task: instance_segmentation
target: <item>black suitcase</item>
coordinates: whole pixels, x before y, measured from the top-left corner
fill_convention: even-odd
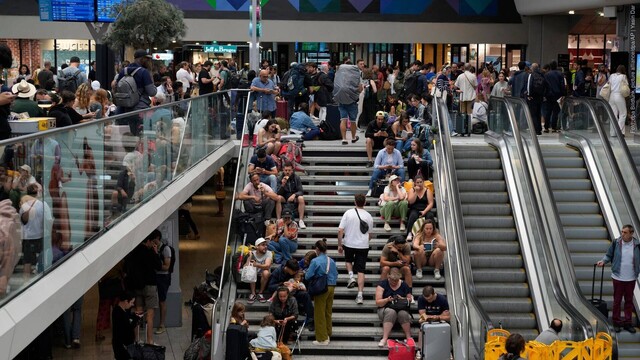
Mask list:
[[[452,118],[452,123],[455,124],[455,131],[461,136],[471,136],[471,117],[466,114],[462,114],[454,111],[450,114]]]
[[[592,295],[590,301],[591,304],[607,318],[608,318],[608,306],[606,302],[602,298],[603,279],[604,275],[604,266],[602,267],[600,285],[600,290],[599,299],[595,299],[595,288],[596,272],[597,264],[594,264],[592,283]]]

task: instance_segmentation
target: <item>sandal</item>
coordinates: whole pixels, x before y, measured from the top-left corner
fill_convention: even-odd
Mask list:
[[[356,136],[354,140],[353,138],[351,141],[351,143],[355,143],[359,140],[359,136]]]
[[[342,145],[347,145],[348,143],[348,141],[347,140],[343,140],[342,143]]]

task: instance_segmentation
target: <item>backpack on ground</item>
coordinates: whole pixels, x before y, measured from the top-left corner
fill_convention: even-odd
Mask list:
[[[328,122],[328,121],[324,120],[320,122],[319,126],[318,126],[321,132],[320,135],[320,139],[323,140],[338,140],[342,138],[342,136],[340,132],[340,129],[333,126]]]
[[[169,266],[168,273],[171,274],[173,273],[176,260],[175,251],[175,250],[172,246],[167,244],[164,244],[160,247],[159,252],[160,256],[162,256],[163,251],[165,247],[169,247],[171,255],[170,265]]]
[[[133,108],[140,102],[140,94],[134,76],[141,68],[140,66],[131,72],[129,67],[124,69],[123,76],[118,81],[116,85],[116,90],[113,96],[114,103],[118,106],[126,108]]]
[[[403,92],[404,92],[404,96],[409,96],[410,94],[419,95],[421,94],[417,94],[418,88],[418,80],[420,73],[418,72],[414,72],[406,77],[404,81]]]
[[[541,97],[544,95],[545,87],[545,80],[542,74],[535,71],[528,75],[527,84],[528,96]]]
[[[488,126],[486,122],[482,121],[478,121],[472,125],[472,128],[471,133],[473,134],[480,135],[486,133],[488,130]]]
[[[78,69],[77,71],[70,75],[65,75],[65,72],[62,72],[63,76],[58,77],[59,91],[61,92],[65,90],[69,91],[75,94],[78,86],[78,76],[82,71]]]

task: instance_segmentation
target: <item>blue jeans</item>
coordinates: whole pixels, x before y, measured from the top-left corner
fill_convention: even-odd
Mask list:
[[[63,314],[64,333],[64,337],[65,345],[71,345],[72,341],[77,339],[78,341],[80,338],[80,334],[82,318],[81,313],[82,311],[83,297],[80,297],[76,302],[72,304],[70,308],[66,310]]]
[[[304,133],[303,138],[305,140],[312,140],[316,137],[320,135],[321,133],[319,129],[314,129],[316,130],[309,130],[308,132]]]
[[[270,241],[268,245],[268,250],[275,251],[275,263],[281,264],[292,258],[292,253],[295,253],[298,247],[297,241],[291,240],[281,235],[278,242],[274,241]]]
[[[268,185],[272,188],[273,191],[276,191],[277,187],[277,179],[275,175],[269,175],[261,174],[260,177],[260,181]]]
[[[411,142],[412,142],[412,138],[408,138],[407,140],[396,140],[396,143],[395,148],[401,152],[406,152],[410,150]]]
[[[356,102],[349,104],[339,104],[338,108],[339,110],[341,120],[345,120],[348,119],[351,121],[357,121],[356,116],[357,118],[358,110],[358,104],[359,103]]]
[[[376,168],[374,171],[369,183],[369,189],[373,189],[373,188],[375,181],[383,177],[387,174],[392,173],[398,175],[400,182],[404,181],[405,169],[403,168],[391,170],[381,169]]]

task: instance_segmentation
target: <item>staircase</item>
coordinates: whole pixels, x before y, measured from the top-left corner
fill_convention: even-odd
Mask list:
[[[530,341],[538,335],[538,326],[516,229],[498,150],[488,145],[470,145],[458,144],[453,147],[456,171],[473,279],[479,300],[495,326],[501,326],[511,332],[518,332]]]
[[[377,199],[367,198],[365,209],[372,214],[374,221],[373,233],[366,270],[366,283],[364,291],[364,305],[355,304],[357,289],[346,289],[348,279],[343,258],[337,251],[337,233],[340,220],[345,211],[354,207],[354,193],[366,193],[372,169],[366,167],[367,159],[363,140],[357,143],[344,146],[338,141],[310,141],[305,143],[303,163],[308,175],[301,174],[305,193],[307,229],[299,229],[299,247],[294,257],[299,259],[312,249],[315,242],[320,239],[327,238],[329,248],[328,253],[336,262],[339,274],[333,309],[333,332],[330,346],[314,346],[311,342],[315,340],[313,332],[306,330],[302,334],[301,349],[303,358],[325,358],[332,355],[363,356],[370,358],[387,358],[387,348],[378,348],[377,344],[382,335],[382,324],[378,317],[374,299],[375,289],[379,280],[379,263],[381,251],[390,236],[399,234],[399,221],[391,221],[392,231],[387,233],[383,228],[384,222],[380,217]],[[438,293],[444,293],[444,278],[438,281],[434,280],[432,269],[425,268],[424,277],[420,280],[413,278],[413,295],[418,296],[426,285],[433,285]],[[252,324],[258,324],[269,305],[257,303],[248,306],[247,317]],[[403,339],[404,336],[399,326],[393,330],[391,338]],[[239,297],[238,301],[245,302],[249,291],[240,289],[238,293]],[[417,320],[412,331],[413,337],[417,341],[418,329]],[[416,305],[412,305],[412,311],[417,314]],[[301,358],[296,349],[295,358]]]
[[[591,299],[591,293],[593,270],[593,265],[603,257],[611,243],[608,231],[590,176],[580,152],[573,148],[562,145],[555,145],[541,144],[542,153],[553,193],[568,245],[574,268],[581,290],[587,299]],[[640,352],[640,333],[633,334],[623,331],[618,334],[619,359],[638,359]],[[603,297],[608,303],[610,311],[612,309],[613,289],[611,278],[611,267],[606,265],[604,273]],[[596,298],[599,294],[597,283],[596,285]],[[600,268],[595,276],[599,279]]]

